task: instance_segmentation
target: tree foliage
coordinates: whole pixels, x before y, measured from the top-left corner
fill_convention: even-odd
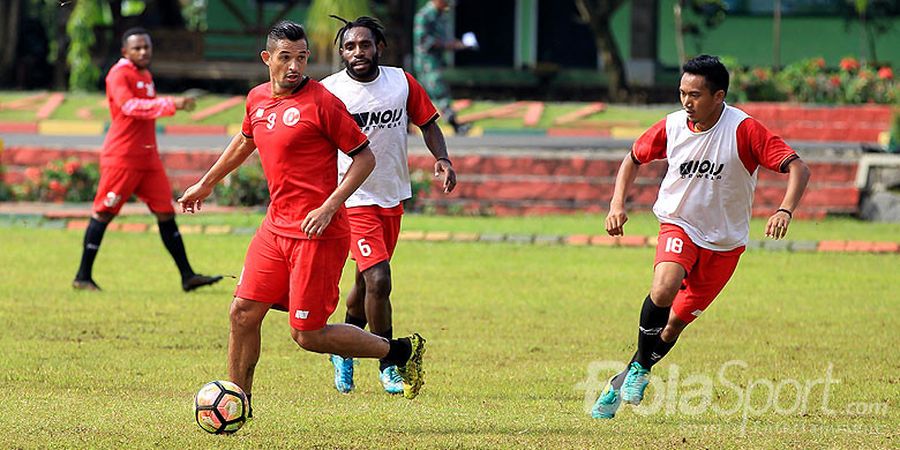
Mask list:
[[[93,63],[90,50],[96,41],[94,28],[102,18],[98,1],[90,0],[81,0],[75,6],[65,28],[70,39],[67,60],[70,69],[69,82],[69,89],[75,91],[92,91],[96,89],[100,74],[99,68]]]

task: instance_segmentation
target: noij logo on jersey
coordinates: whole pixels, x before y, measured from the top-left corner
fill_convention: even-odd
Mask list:
[[[719,174],[723,171],[725,163],[717,164],[709,160],[693,160],[682,163],[679,167],[681,178],[704,178],[713,180],[717,180],[723,177]]]
[[[368,129],[379,128],[393,128],[401,125],[401,120],[405,114],[405,108],[398,108],[381,111],[371,111],[352,114],[359,127],[364,131]]]

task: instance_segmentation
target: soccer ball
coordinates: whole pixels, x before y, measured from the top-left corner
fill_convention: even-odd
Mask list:
[[[203,386],[195,396],[194,401],[195,418],[199,426],[205,431],[216,434],[227,434],[234,433],[242,427],[247,420],[248,406],[246,396],[240,387],[229,381],[213,381]]]

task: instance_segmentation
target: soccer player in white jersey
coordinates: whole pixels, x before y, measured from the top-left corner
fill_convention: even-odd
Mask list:
[[[421,129],[427,148],[435,156],[434,174],[441,179],[444,193],[452,192],[456,184],[456,175],[449,159],[443,134],[437,124],[438,113],[425,91],[413,77],[402,69],[379,65],[379,59],[386,45],[383,26],[372,17],[360,17],[350,23],[346,21],[335,37],[345,69],[324,79],[322,84],[344,103],[370,141],[377,163],[371,175],[346,202],[351,231],[351,254],[357,265],[355,283],[348,295],[345,322],[363,328],[368,324],[371,332],[387,339],[392,339],[392,310],[389,297],[392,287],[390,262],[399,234],[403,208],[402,201],[411,197],[407,150],[407,128],[410,121]],[[353,359],[332,354],[336,390],[348,394],[353,388]],[[386,393],[397,394],[403,392],[403,385],[396,366],[383,358],[380,362],[379,378]],[[352,160],[339,153],[339,176],[343,177]]]
[[[609,236],[621,236],[628,218],[624,204],[641,164],[664,158],[669,164],[653,209],[661,225],[658,240],[652,285],[641,309],[637,351],[624,371],[611,379],[591,410],[594,418],[612,419],[621,403],[640,404],[649,379],[649,371],[674,345],[681,332],[709,306],[731,277],[748,240],[752,202],[759,166],[788,175],[788,185],[781,204],[768,219],[764,233],[773,240],[784,237],[810,177],[809,168],[785,142],[743,111],[724,103],[730,75],[716,56],[700,55],[684,64],[679,91],[683,109],[670,114],[640,136],[620,166],[605,226]]]

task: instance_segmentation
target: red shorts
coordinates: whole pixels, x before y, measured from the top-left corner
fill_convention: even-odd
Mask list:
[[[744,246],[728,251],[715,251],[696,246],[680,226],[669,224],[661,224],[654,266],[662,262],[675,262],[681,265],[687,273],[682,285],[673,302],[672,311],[684,322],[689,323],[699,316],[712,302],[724,287],[736,269],[739,259],[745,248]]]
[[[153,213],[174,213],[172,190],[165,171],[161,169],[144,171],[117,167],[103,167],[101,171],[99,183],[93,205],[93,211],[117,215],[132,194],[136,194],[149,208]]]
[[[291,328],[303,331],[311,331],[323,328],[339,302],[339,283],[348,252],[349,241],[347,237],[331,239],[297,239],[276,235],[263,225],[259,229],[250,244],[234,296],[238,298],[272,304],[274,308],[289,311]]]
[[[358,270],[361,272],[383,261],[390,261],[398,241],[403,211],[402,203],[396,207],[390,208],[384,208],[377,206],[363,206],[347,208],[348,217],[351,231],[351,241],[350,250],[352,257],[357,263]]]

